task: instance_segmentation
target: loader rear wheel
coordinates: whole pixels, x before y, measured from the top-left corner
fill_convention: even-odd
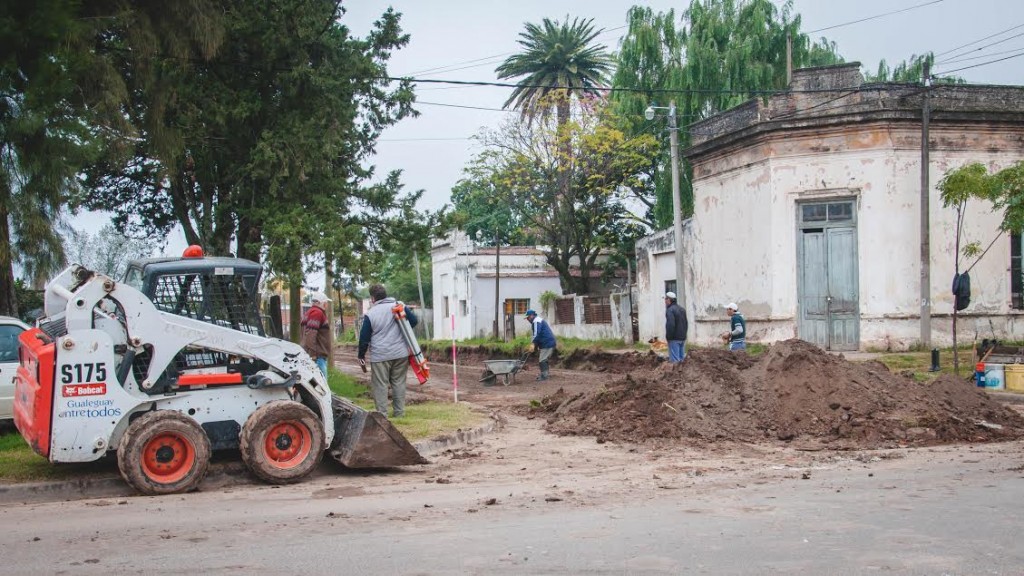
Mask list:
[[[282,400],[268,403],[251,414],[242,429],[240,441],[240,448],[243,461],[253,474],[267,482],[275,484],[285,484],[299,481],[309,475],[319,463],[325,450],[323,425],[312,409],[298,402]]]
[[[209,440],[203,429],[192,419],[176,411],[165,410],[146,413],[131,423],[122,438],[118,450],[118,467],[125,481],[141,493],[148,495],[170,494],[190,491],[196,488],[205,476],[209,468],[211,449]]]

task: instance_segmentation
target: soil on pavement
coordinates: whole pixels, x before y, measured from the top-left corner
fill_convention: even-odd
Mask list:
[[[998,469],[1018,469],[1024,461],[1024,441],[1008,441],[1024,436],[1024,417],[961,379],[949,378],[922,385],[875,362],[851,362],[798,341],[779,343],[760,356],[709,349],[694,350],[683,365],[672,366],[653,353],[580,352],[555,358],[549,381],[539,382],[535,355],[508,386],[483,384],[484,360],[499,358],[479,348],[459,349],[455,371],[448,355],[430,356],[431,380],[421,387],[410,378],[407,401],[453,401],[456,381],[458,400],[491,412],[495,429],[466,444],[429,455],[432,464],[374,480],[386,483],[406,483],[410,476],[423,475],[426,482],[474,486],[481,490],[510,483],[542,504],[555,499],[575,503],[658,499],[665,489],[716,490],[744,484],[806,479],[814,469],[889,466],[913,478],[915,468],[933,459],[976,461],[984,454],[986,465]],[[357,378],[365,378],[356,365],[354,348],[342,347],[334,364]]]
[[[796,339],[774,344],[758,357],[716,349],[694,349],[682,364],[669,364],[654,353],[621,353],[577,351],[555,359],[551,381],[535,382],[535,359],[517,373],[510,386],[481,384],[484,360],[495,358],[480,348],[459,349],[458,384],[460,400],[544,421],[546,430],[559,435],[594,436],[597,440],[633,443],[655,441],[662,446],[672,442],[694,447],[723,442],[791,444],[802,449],[871,449],[1024,439],[1024,416],[962,379],[946,375],[926,384],[893,372],[880,362],[853,362]],[[433,379],[425,387],[410,386],[411,392],[436,397],[453,397],[451,366],[433,362]]]

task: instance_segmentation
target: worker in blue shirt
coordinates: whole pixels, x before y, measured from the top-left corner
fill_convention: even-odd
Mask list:
[[[550,327],[544,319],[538,316],[536,312],[531,309],[526,312],[526,319],[532,324],[533,336],[532,342],[528,349],[531,353],[536,349],[540,350],[539,357],[540,375],[535,379],[538,381],[545,381],[549,379],[549,360],[556,346],[556,339]]]

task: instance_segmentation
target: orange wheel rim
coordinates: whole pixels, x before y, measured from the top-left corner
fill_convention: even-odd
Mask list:
[[[264,450],[268,460],[274,465],[282,469],[293,468],[300,465],[309,455],[312,442],[312,434],[308,427],[299,422],[293,421],[284,421],[276,424],[269,430],[264,443]]]
[[[143,470],[147,477],[162,484],[167,484],[179,481],[190,472],[195,464],[196,458],[195,448],[191,441],[179,434],[171,432],[164,432],[155,436],[146,443],[143,452],[142,464]]]

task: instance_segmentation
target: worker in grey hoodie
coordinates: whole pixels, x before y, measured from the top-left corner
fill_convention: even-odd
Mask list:
[[[399,304],[394,298],[388,297],[385,287],[376,283],[369,288],[372,305],[365,315],[360,332],[358,350],[358,358],[361,364],[365,365],[365,357],[368,351],[370,356],[371,387],[375,405],[375,411],[387,415],[388,394],[390,389],[392,400],[392,417],[404,416],[406,385],[406,378],[409,366],[409,348],[394,317],[393,308]],[[405,314],[411,327],[416,327],[418,320],[409,307],[405,307]]]

